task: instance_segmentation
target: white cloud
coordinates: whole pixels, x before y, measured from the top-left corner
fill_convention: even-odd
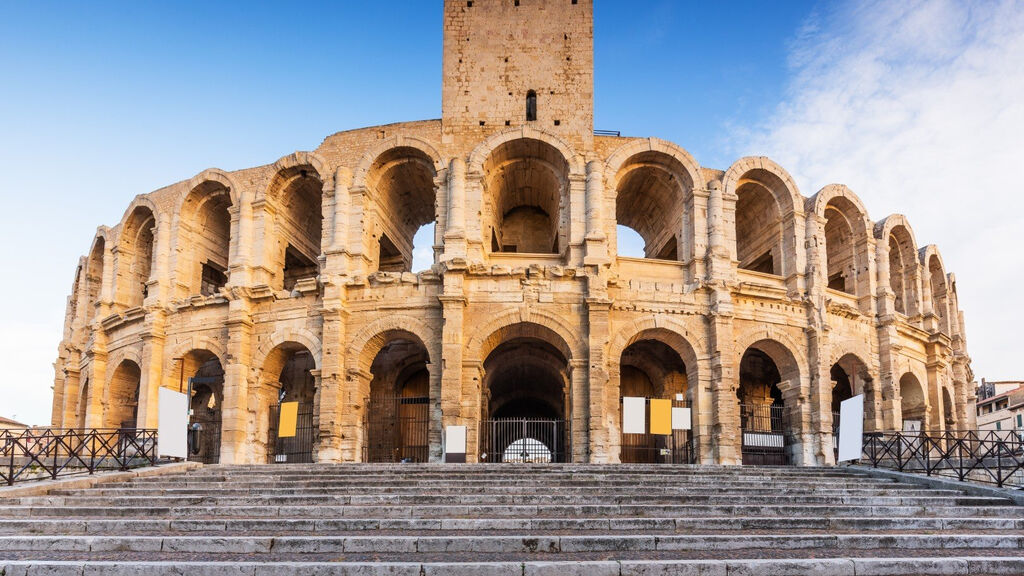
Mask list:
[[[875,222],[895,211],[909,216],[919,245],[938,244],[948,270],[957,274],[958,292],[967,320],[968,350],[978,379],[1024,379],[1024,369],[1015,365],[1024,317],[1018,295],[1024,284],[1024,195],[1014,173],[1024,165],[1024,6],[1018,2],[911,1],[877,2],[852,2],[812,15],[791,47],[792,78],[786,98],[764,124],[737,135],[741,154],[767,154],[789,169],[807,197],[831,181],[849,185],[864,201]]]

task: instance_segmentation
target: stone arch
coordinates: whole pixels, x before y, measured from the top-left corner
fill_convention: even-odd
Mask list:
[[[115,360],[108,364],[114,367],[107,379],[104,396],[103,427],[108,428],[136,428],[138,423],[139,405],[141,390],[142,364],[140,356],[135,350],[123,350],[114,355]]]
[[[229,191],[231,204],[235,206],[239,205],[242,200],[242,190],[237,184],[231,174],[218,168],[208,168],[197,174],[188,180],[183,186],[178,198],[177,203],[179,213],[183,210],[186,199],[196,188],[207,183],[214,183],[218,184]]]
[[[176,285],[186,287],[185,292],[178,292],[180,297],[198,294],[207,296],[217,294],[220,288],[226,285],[232,256],[232,245],[236,243],[237,229],[232,220],[231,212],[239,207],[239,192],[233,181],[221,170],[209,169],[193,178],[187,184],[178,202],[175,271]]]
[[[900,429],[906,428],[903,423],[909,419],[921,422],[921,430],[926,430],[929,425],[927,418],[928,407],[927,392],[923,383],[928,381],[922,379],[911,370],[901,375],[898,381],[900,400]]]
[[[874,226],[875,239],[881,240],[880,245],[887,264],[888,276],[888,288],[895,294],[894,307],[897,312],[910,316],[915,316],[921,312],[920,281],[918,267],[918,247],[910,224],[903,215],[895,214],[886,217]]]
[[[949,431],[958,429],[959,425],[957,418],[955,402],[954,398],[956,398],[955,392],[947,385],[941,385],[941,398],[942,408],[941,417],[943,424],[943,429]]]
[[[583,160],[574,150],[568,142],[549,132],[531,127],[525,126],[501,131],[492,135],[475,147],[470,154],[467,164],[467,172],[471,174],[482,174],[485,162],[499,146],[514,140],[521,139],[541,141],[557,149],[568,165],[570,174],[582,175],[585,173]]]
[[[694,371],[690,378],[693,383],[697,382],[697,372],[700,359],[705,356],[706,344],[703,336],[691,333],[685,326],[671,318],[650,315],[636,320],[619,329],[609,342],[607,358],[612,359],[620,357],[625,349],[630,345],[644,338],[653,338],[663,341],[675,350],[687,365],[688,372]]]
[[[372,200],[374,208],[371,212],[373,219],[364,218],[362,238],[367,243],[370,255],[379,270],[393,272],[413,271],[414,237],[422,226],[435,225],[431,246],[440,244],[443,227],[437,224],[441,221],[439,211],[442,201],[439,194],[438,179],[444,168],[436,150],[421,140],[395,137],[384,143],[393,145],[383,149],[379,146],[372,151],[377,155],[364,157],[363,163],[369,161],[369,165],[359,167],[355,186],[366,191],[366,198]]]
[[[804,419],[807,398],[803,381],[807,372],[795,350],[800,349],[788,345],[774,334],[737,347],[736,372],[736,401],[743,464],[806,464],[809,457],[807,424]],[[771,454],[766,453],[765,445],[760,440],[770,439]],[[746,441],[749,433],[759,440],[748,445]]]
[[[920,260],[924,273],[923,284],[925,285],[924,290],[930,298],[932,309],[938,318],[938,330],[952,337],[949,286],[941,254],[936,245],[932,244],[919,249]]]
[[[319,370],[321,366],[322,346],[319,337],[310,330],[303,328],[283,328],[275,331],[259,345],[252,366],[257,370],[261,370],[269,355],[276,349],[282,345],[290,342],[298,344],[308,350],[313,357],[315,369]]]
[[[189,406],[191,412],[189,420],[189,429],[198,431],[198,435],[190,437],[188,459],[210,464],[219,463],[224,397],[225,371],[224,364],[225,356],[203,346],[185,350],[176,358],[181,364],[178,372],[185,378],[191,380]]]
[[[133,201],[119,227],[118,234],[115,282],[118,302],[129,308],[141,306],[148,295],[148,285],[153,276],[156,266],[156,229],[160,222],[160,213],[155,204],[147,197],[139,196]]]
[[[765,157],[745,157],[735,162],[722,177],[723,195],[726,202],[726,213],[734,216],[734,226],[727,229],[731,257],[738,262],[739,268],[778,275],[787,278],[802,271],[802,219],[805,202],[791,176],[780,165]]]
[[[536,332],[546,341],[557,348],[568,360],[583,359],[587,356],[583,341],[576,333],[575,329],[558,317],[534,310],[510,310],[501,314],[481,328],[476,333],[466,344],[465,362],[482,362],[501,341],[510,337],[515,337],[527,326],[535,326],[540,329]]]
[[[738,366],[744,352],[759,342],[769,342],[768,349],[763,351],[775,361],[783,378],[791,377],[792,383],[799,385],[803,376],[809,374],[809,369],[803,356],[792,351],[801,350],[801,346],[785,331],[772,330],[769,326],[746,330],[737,338],[735,348],[738,352],[735,365]]]
[[[227,348],[222,338],[216,338],[206,335],[197,335],[191,336],[177,342],[171,349],[170,358],[180,358],[185,356],[189,352],[195,350],[204,350],[208,351],[223,362],[227,359],[228,355]]]
[[[96,314],[96,306],[104,297],[103,285],[105,281],[105,256],[111,247],[109,237],[109,228],[101,227],[94,238],[89,253],[85,270],[86,281],[85,286],[85,296],[81,301],[83,308],[82,320],[85,326],[89,326]]]
[[[353,336],[347,349],[346,361],[350,370],[356,370],[364,374],[369,374],[374,359],[389,339],[387,334],[404,333],[424,345],[430,357],[430,364],[437,365],[436,353],[426,343],[435,341],[432,337],[435,333],[426,323],[416,318],[406,315],[397,314],[384,316],[366,325]]]
[[[821,237],[825,244],[819,255],[824,257],[824,263],[814,263],[824,268],[827,287],[859,297],[870,294],[870,239],[873,232],[866,210],[861,200],[845,185],[831,184],[822,189],[806,202],[808,208],[822,224]]]
[[[269,212],[265,214],[264,234],[271,234],[264,241],[270,249],[263,254],[267,261],[266,266],[274,271],[275,288],[292,290],[298,282],[319,276],[320,257],[324,250],[324,230],[325,198],[334,185],[334,179],[327,169],[326,164],[315,152],[296,152],[278,160],[273,166],[273,174],[263,195],[276,209],[271,220]]]
[[[446,163],[442,160],[442,156],[435,146],[426,140],[410,136],[396,135],[377,143],[363,154],[353,174],[352,188],[365,188],[367,183],[367,176],[374,163],[387,151],[398,148],[408,148],[416,150],[431,161],[435,173],[440,173],[445,167]]]
[[[687,152],[674,144],[652,138],[634,141],[619,148],[607,161],[611,196],[617,225],[627,226],[637,232],[645,241],[645,257],[688,261],[694,258],[695,235],[693,189],[701,183],[699,166]],[[623,203],[619,202],[619,195],[623,196]]]

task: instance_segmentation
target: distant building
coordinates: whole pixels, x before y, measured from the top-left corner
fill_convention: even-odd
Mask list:
[[[28,425],[15,421],[15,420],[0,416],[0,430],[12,429],[19,428],[27,428]]]
[[[989,382],[983,379],[977,390],[977,420],[979,430],[1024,430],[1024,381],[1009,381]]]

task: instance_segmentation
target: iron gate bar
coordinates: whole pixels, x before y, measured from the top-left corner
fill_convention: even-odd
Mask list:
[[[482,421],[481,428],[484,432],[480,440],[481,460],[485,462],[535,463],[566,462],[568,453],[568,426],[565,420],[536,418],[500,418]]]
[[[370,397],[369,406],[366,415],[367,440],[363,450],[363,460],[367,462],[427,462],[429,458],[429,397],[424,396],[406,397],[394,395],[377,395]]]
[[[782,406],[763,404],[740,404],[741,430],[741,460],[743,465],[786,465],[790,463],[788,454],[784,410]]]
[[[300,403],[297,413],[295,437],[278,438],[280,418],[280,404],[276,405],[270,412],[270,420],[268,444],[268,463],[313,463],[313,450],[316,434],[313,424],[313,405]]]

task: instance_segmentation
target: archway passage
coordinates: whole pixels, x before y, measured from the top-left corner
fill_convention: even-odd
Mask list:
[[[748,175],[749,178],[741,179],[736,190],[737,197],[735,211],[735,232],[737,260],[741,269],[768,274],[783,275],[782,213],[771,187],[784,187],[774,175],[759,170],[756,175]]]
[[[151,210],[144,206],[139,206],[132,213],[126,222],[121,234],[121,241],[118,249],[117,280],[119,291],[119,301],[128,308],[142,306],[148,294],[148,285],[153,266],[154,234],[156,220]]]
[[[309,350],[300,344],[289,342],[280,345],[269,354],[263,370],[265,377],[273,378],[276,373],[276,381],[267,382],[261,389],[261,402],[269,413],[269,423],[267,435],[268,461],[278,463],[311,463],[318,432],[314,424],[315,380],[311,372],[316,368],[315,360]],[[282,409],[287,403],[297,403],[294,436],[280,437]]]
[[[315,278],[319,273],[319,257],[321,253],[323,185],[315,168],[308,165],[292,167],[279,171],[272,182],[268,196],[278,209],[274,220],[277,230],[277,246],[273,256],[273,269],[281,272],[277,279],[285,290],[292,290],[299,281]]]
[[[187,284],[189,294],[216,295],[227,283],[228,277],[231,228],[231,217],[229,211],[232,203],[229,190],[218,182],[206,181],[192,190],[186,198],[181,211],[181,237],[195,248],[191,251],[181,251],[178,257],[184,262],[179,268],[179,273]]]
[[[138,406],[141,376],[141,369],[135,361],[125,359],[117,366],[110,382],[107,399],[107,406],[104,412],[104,420],[103,427],[112,428],[135,429],[137,424]]]
[[[678,352],[659,340],[645,339],[636,341],[624,350],[620,359],[620,403],[622,397],[640,397],[648,399],[671,399],[674,407],[688,407],[688,402],[679,398],[685,398],[688,386],[686,367]],[[674,430],[671,435],[635,434],[622,433],[620,461],[624,463],[686,463],[690,461],[690,436],[688,431]],[[646,421],[651,421],[649,413]]]
[[[926,428],[926,407],[924,390],[919,381],[913,374],[908,372],[900,378],[901,413],[903,431],[920,431]]]
[[[417,232],[424,226],[432,224],[436,221],[436,193],[434,183],[436,173],[432,159],[416,148],[396,147],[380,155],[373,164],[367,176],[367,186],[372,192],[377,205],[377,217],[374,231],[378,244],[378,269],[382,271],[399,272],[413,271],[413,262],[416,249],[421,248],[414,243]],[[425,245],[433,253],[433,244],[439,242],[434,234]]]
[[[188,459],[209,464],[219,463],[224,379],[224,371],[219,359],[211,352],[204,350],[193,350],[183,357],[182,373],[189,375],[190,404],[191,414],[189,424],[189,444]]]
[[[365,423],[367,431],[364,462],[426,462],[429,458],[429,443],[428,439],[430,406],[429,389],[430,376],[428,368],[429,356],[423,344],[412,335],[398,334],[386,343],[376,355],[370,370],[373,376],[370,385],[370,395]]]
[[[953,401],[948,388],[944,387],[942,389],[943,417],[946,431],[955,431],[957,428],[957,423],[953,406]],[[1015,427],[1019,428],[1016,424],[1014,423]]]
[[[740,419],[742,463],[758,465],[783,465],[791,463],[788,452],[789,420],[780,384],[782,377],[778,366],[773,358],[763,350],[752,346],[745,351],[740,364],[740,378],[737,390]]]
[[[565,243],[561,226],[561,207],[564,203],[568,184],[568,163],[559,150],[543,141],[524,138],[507,142],[497,147],[484,164],[485,208],[486,235],[490,238],[491,252],[546,253],[558,253]]]
[[[636,232],[643,240],[643,257],[680,261],[685,253],[684,221],[685,201],[693,186],[685,168],[674,158],[664,153],[648,151],[634,155],[623,165],[617,178],[616,203],[616,221],[618,225],[627,227]]]
[[[567,462],[569,443],[566,422],[566,409],[569,390],[568,360],[559,348],[544,340],[534,337],[512,337],[496,347],[484,361],[483,409],[484,415],[481,433],[481,460],[489,462]]]

